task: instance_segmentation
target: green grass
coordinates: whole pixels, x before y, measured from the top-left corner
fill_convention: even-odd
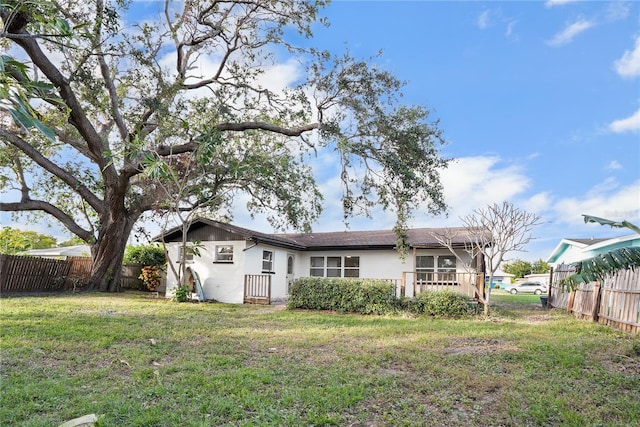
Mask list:
[[[133,293],[113,295],[85,294],[0,299],[1,368],[0,373],[0,426],[56,426],[70,419],[92,413],[100,416],[99,426],[404,426],[640,426],[640,339],[588,322],[578,321],[560,310],[543,310],[537,296],[513,296],[496,292],[492,296],[495,305],[492,319],[473,318],[453,320],[396,316],[371,316],[286,310],[280,307],[177,303]]]

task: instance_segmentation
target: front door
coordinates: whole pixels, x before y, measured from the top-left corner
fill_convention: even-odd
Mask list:
[[[286,278],[287,284],[287,294],[289,294],[289,288],[295,279],[295,273],[294,269],[295,261],[295,255],[293,254],[287,254],[287,274]]]

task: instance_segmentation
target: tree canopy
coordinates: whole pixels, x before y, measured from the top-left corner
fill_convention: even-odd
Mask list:
[[[551,270],[549,264],[541,259],[532,263],[528,261],[519,259],[515,259],[515,260],[504,263],[502,267],[503,271],[510,274],[514,274],[516,278],[522,278],[529,274],[540,274],[547,273]]]
[[[126,241],[137,221],[147,213],[160,214],[204,205],[211,216],[225,215],[240,193],[248,194],[250,212],[266,214],[274,227],[309,230],[322,210],[322,196],[313,177],[310,160],[322,150],[332,154],[340,168],[345,219],[378,205],[396,212],[399,242],[413,208],[420,206],[435,215],[446,211],[438,172],[449,163],[438,151],[444,140],[436,121],[430,121],[428,108],[401,104],[403,82],[375,65],[375,59],[356,59],[347,52],[327,52],[313,47],[312,26],[325,23],[320,14],[325,1],[305,2],[290,0],[238,1],[196,1],[153,3],[160,6],[156,14],[137,15],[128,7],[139,7],[138,2],[6,0],[0,4],[0,39],[8,53],[0,56],[0,109],[7,113],[0,128],[0,186],[19,195],[12,201],[1,201],[0,211],[43,213],[54,218],[82,240],[92,244],[92,286],[101,290],[117,290]],[[295,64],[295,70],[283,84],[269,77],[284,64]],[[173,191],[180,183],[185,191]]]
[[[0,231],[0,253],[11,254],[16,254],[35,249],[48,249],[56,246],[56,239],[53,237],[45,234],[41,234],[33,231],[25,231],[10,227],[3,227]]]

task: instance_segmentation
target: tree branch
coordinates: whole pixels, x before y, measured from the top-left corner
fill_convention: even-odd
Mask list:
[[[43,155],[20,137],[4,129],[0,128],[0,138],[11,144],[23,152],[41,167],[49,172],[63,181],[86,200],[96,211],[101,212],[101,200],[96,196],[74,176],[54,163],[48,158]]]
[[[87,142],[88,147],[106,179],[115,181],[117,178],[117,173],[114,166],[102,153],[106,150],[99,135],[87,117],[82,106],[76,97],[73,89],[68,81],[42,50],[35,39],[17,37],[21,35],[29,34],[26,30],[22,29],[16,34],[8,34],[7,38],[13,41],[23,49],[37,68],[41,70],[53,85],[59,89],[60,95],[70,112],[69,122],[74,126]]]
[[[55,206],[47,202],[28,199],[20,202],[10,203],[0,203],[0,211],[43,211],[53,216],[57,219],[70,231],[85,241],[89,242],[93,241],[94,237],[90,231],[84,229],[77,224],[66,213]]]

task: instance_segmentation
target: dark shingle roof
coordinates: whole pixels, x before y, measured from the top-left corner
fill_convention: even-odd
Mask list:
[[[288,234],[279,234],[273,235],[285,239],[293,241],[310,249],[329,249],[352,248],[394,248],[397,243],[397,234],[392,230],[370,230],[368,231],[353,231],[331,232]],[[437,233],[443,233],[444,229],[430,228],[416,228],[408,230],[408,238],[410,246],[415,247],[442,247],[433,235]],[[450,229],[454,236],[453,241],[454,245],[463,245],[466,240],[466,231],[462,228]]]
[[[397,236],[393,230],[348,231],[332,232],[271,234],[259,232],[226,223],[201,218],[193,221],[190,229],[199,228],[205,226],[215,227],[240,236],[248,240],[301,250],[357,249],[394,249],[397,244]],[[448,230],[452,238],[452,244],[456,247],[462,247],[466,241],[467,231],[461,228],[417,228],[408,230],[408,238],[410,247],[435,248],[443,247],[434,236]],[[178,238],[182,231],[181,227],[176,227],[163,234],[166,241]],[[163,236],[158,236],[154,240],[159,242]],[[491,234],[486,234],[488,239]]]

